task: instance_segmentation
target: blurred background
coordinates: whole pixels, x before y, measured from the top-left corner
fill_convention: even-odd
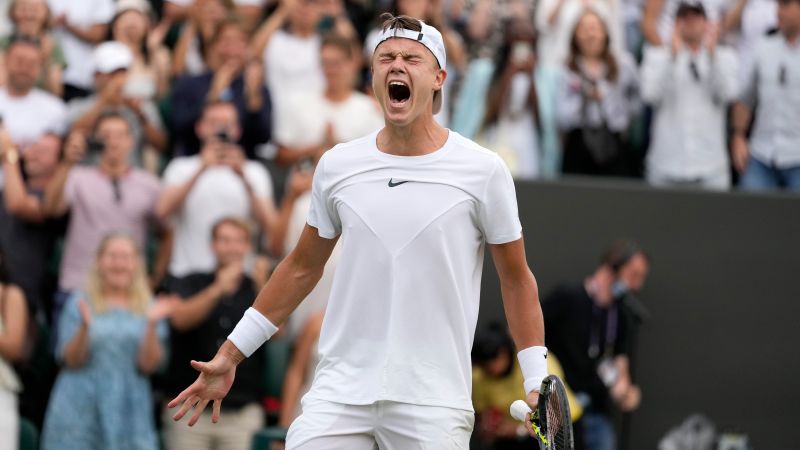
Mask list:
[[[338,255],[336,250],[320,283],[274,339],[238,369],[236,386],[223,407],[224,422],[212,428],[207,416],[192,430],[173,424],[164,404],[195,378],[187,361],[211,358],[277,265],[298,240],[310,203],[311,176],[321,155],[332,147],[381,128],[382,110],[372,94],[371,60],[384,12],[418,17],[442,31],[448,55],[439,123],[499,154],[514,175],[529,263],[538,280],[552,367],[568,386],[578,449],[797,449],[800,445],[793,407],[800,401],[797,314],[800,233],[800,0],[0,0],[0,449],[281,449],[287,426],[300,412],[299,400],[313,378],[317,340]],[[511,400],[522,397],[522,378],[507,331],[496,275],[487,258],[473,357],[475,424],[472,449],[533,448],[506,411]]]

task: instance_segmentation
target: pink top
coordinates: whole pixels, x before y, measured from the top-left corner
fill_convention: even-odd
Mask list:
[[[160,190],[160,182],[154,175],[139,169],[132,169],[115,183],[109,176],[95,167],[74,167],[69,175],[64,190],[64,199],[71,212],[60,269],[60,288],[64,290],[84,289],[87,273],[90,268],[98,246],[103,237],[113,232],[124,232],[130,234],[142,250],[146,241],[146,236]]]

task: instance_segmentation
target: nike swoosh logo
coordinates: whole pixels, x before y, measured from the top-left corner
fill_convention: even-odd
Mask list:
[[[393,182],[393,178],[392,180],[391,177],[388,183],[388,185],[391,189],[391,187],[395,187],[405,183],[409,182],[408,180],[406,181]]]

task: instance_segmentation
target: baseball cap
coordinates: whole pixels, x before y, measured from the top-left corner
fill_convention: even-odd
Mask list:
[[[92,56],[92,60],[94,71],[105,74],[109,74],[122,69],[128,69],[133,62],[133,55],[129,48],[120,42],[114,41],[107,41],[97,46],[94,51]]]
[[[705,17],[706,13],[705,8],[702,2],[698,0],[684,0],[680,2],[676,11],[676,17],[681,17],[690,14],[694,14],[701,15]]]
[[[441,33],[436,28],[425,23],[421,20],[415,19],[421,24],[421,31],[415,31],[404,28],[394,28],[388,27],[382,30],[377,40],[373,49],[373,55],[382,42],[392,38],[403,38],[413,40],[418,42],[425,46],[433,55],[437,61],[441,69],[446,68],[446,55],[444,43]],[[433,103],[433,113],[436,114],[441,110],[443,100],[441,88],[434,96]],[[396,26],[401,26],[398,22]]]

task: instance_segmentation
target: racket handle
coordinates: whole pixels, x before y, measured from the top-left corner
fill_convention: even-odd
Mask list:
[[[511,404],[510,409],[510,413],[512,417],[519,421],[524,422],[528,420],[528,414],[532,412],[531,408],[528,405],[525,401],[521,400],[516,400]]]

